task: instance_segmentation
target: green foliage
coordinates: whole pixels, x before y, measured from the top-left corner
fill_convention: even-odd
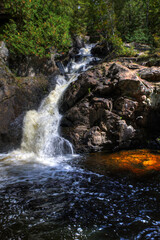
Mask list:
[[[138,28],[140,29],[136,29],[132,32],[133,33],[129,35],[129,34],[125,36],[126,41],[129,42],[145,43],[151,43],[152,41],[152,36],[149,32],[148,29],[144,29]]]
[[[154,43],[155,47],[160,48],[160,36],[155,35],[153,36],[154,38]]]
[[[89,5],[88,1],[80,0],[76,0],[75,2],[74,0],[73,7],[72,24],[71,23],[70,31],[72,36],[77,35],[83,35],[87,34],[87,31],[86,31],[88,23],[88,11]]]
[[[27,55],[36,55],[41,57],[46,56],[50,53],[51,46],[53,48],[52,50],[66,51],[71,44],[71,39],[69,31],[70,26],[70,22],[68,16],[63,13],[63,18],[60,14],[62,10],[60,6],[56,5],[51,1],[46,2],[43,0],[29,0],[24,1],[20,0],[14,0],[14,6],[12,1],[6,2],[5,6],[8,11],[12,11],[12,16],[18,17],[15,20],[11,19],[9,23],[5,27],[4,34],[4,38],[12,51],[20,53]]]
[[[146,0],[149,2],[148,11],[149,12],[148,15],[148,26],[151,33],[160,36],[160,1],[158,0]]]
[[[114,0],[115,2],[116,24],[117,29],[121,34],[123,40],[130,42],[135,41],[135,42],[144,43],[153,43],[153,38],[152,34],[155,33],[159,32],[160,34],[160,1],[158,0],[123,0],[125,1],[119,0]]]
[[[89,0],[88,11],[88,18],[87,33],[88,31],[89,35],[93,35],[97,36],[101,41],[103,38],[107,38],[115,33],[115,17],[113,5],[113,1],[109,0],[99,0],[93,1],[95,0]]]
[[[119,36],[115,34],[116,35],[114,35],[109,38],[109,42],[112,44],[114,51],[114,53],[118,56],[134,56],[135,54],[134,50],[133,48],[129,48],[125,47],[122,40]]]
[[[91,39],[102,40],[112,42],[114,49],[115,47],[116,54],[126,56],[134,54],[132,49],[125,48],[122,41],[145,43],[154,43],[158,48],[160,45],[160,0],[46,0],[2,0],[4,10],[10,17],[10,22],[3,25],[0,29],[0,40],[4,39],[12,52],[27,55],[36,55],[42,57],[50,55],[51,52],[67,52],[69,47],[71,46],[72,38],[76,35],[87,35],[91,36]]]

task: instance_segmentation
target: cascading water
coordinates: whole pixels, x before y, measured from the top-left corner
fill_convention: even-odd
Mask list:
[[[73,155],[74,157],[72,146],[69,142],[60,136],[58,130],[61,117],[58,111],[58,101],[70,82],[76,80],[81,71],[85,71],[93,59],[90,53],[91,45],[79,51],[78,61],[72,60],[65,69],[66,78],[63,76],[57,76],[57,84],[55,89],[43,101],[37,111],[31,111],[27,112],[24,122],[22,143],[20,148],[7,154],[0,154],[0,239],[5,240],[34,240],[58,240],[62,239],[69,240],[109,240],[130,239],[141,240],[160,239],[160,219],[159,214],[160,204],[160,200],[159,184],[160,174],[153,172],[152,177],[148,174],[143,178],[132,175],[128,168],[129,166],[136,172],[143,172],[144,168],[141,162],[142,158],[148,164],[146,168],[150,168],[152,164],[159,166],[159,153],[154,153],[144,155],[144,151],[140,153],[140,163],[138,159],[137,151],[130,159],[130,153],[122,154],[117,153],[113,154],[100,153],[78,156],[72,161]],[[150,162],[145,160],[151,156]]]
[[[23,137],[21,145],[21,151],[31,152],[35,153],[39,157],[54,157],[58,155],[62,156],[66,153],[73,154],[72,145],[68,141],[63,138],[59,136],[58,128],[61,117],[58,110],[58,102],[59,98],[63,92],[66,87],[66,82],[64,77],[58,76],[57,79],[57,84],[55,89],[50,93],[48,97],[45,98],[37,112],[35,110],[27,112],[24,121]]]
[[[61,96],[67,87],[71,83],[69,82],[75,81],[80,73],[88,69],[90,62],[94,60],[91,54],[91,48],[94,46],[90,44],[85,47],[86,48],[81,48],[77,56],[78,60],[72,59],[68,64],[65,69],[65,76],[60,75],[56,76],[56,86],[54,90],[43,100],[38,110],[39,111],[34,110],[28,111],[24,119],[23,134],[22,142],[20,149],[16,150],[9,154],[9,156],[17,155],[15,156],[21,159],[25,160],[27,158],[42,159],[46,161],[50,159],[53,164],[55,158],[56,162],[64,159],[68,155],[73,155],[73,148],[70,142],[59,135],[59,124],[62,116],[60,114],[58,110],[58,103]]]

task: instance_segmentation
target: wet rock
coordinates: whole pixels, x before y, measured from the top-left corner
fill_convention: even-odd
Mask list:
[[[27,110],[32,109],[37,107],[42,98],[48,90],[49,82],[45,77],[41,76],[34,78],[16,78],[4,64],[0,61],[0,151],[16,146],[20,143],[22,131],[22,124],[24,115]]]
[[[87,95],[90,95],[92,90],[97,86],[99,85],[99,81],[98,81],[96,73],[90,71],[81,75],[80,76],[77,81],[73,82],[72,82],[63,95],[62,99],[60,100],[60,104],[59,108],[61,113],[65,113],[68,109],[72,107],[83,98]]]
[[[73,39],[74,43],[74,47],[78,49],[86,47],[85,46],[85,44],[83,38],[79,36],[75,36]]]

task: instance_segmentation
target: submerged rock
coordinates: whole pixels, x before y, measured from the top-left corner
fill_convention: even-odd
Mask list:
[[[97,66],[80,75],[76,82],[72,82],[64,94],[60,102],[60,110],[63,115],[61,123],[61,131],[62,135],[73,143],[76,151],[82,152],[86,151],[91,152],[103,150],[108,151],[116,150],[124,148],[131,148],[139,146],[151,139],[152,140],[160,135],[160,127],[158,123],[160,120],[160,94],[159,96],[160,86],[157,82],[153,84],[145,80],[140,77],[140,72],[146,71],[146,68],[139,65],[133,68],[127,67],[125,63],[114,62],[110,63],[104,63]]]
[[[122,176],[123,172],[124,173],[126,177],[126,173],[128,173],[135,177],[138,177],[155,175],[156,172],[160,171],[160,151],[154,150],[140,149],[136,149],[138,150],[131,150],[121,151],[113,153],[109,153],[107,154],[102,152],[98,153],[90,154],[87,158],[85,164],[89,170],[98,172],[98,173],[102,174],[109,173],[118,175]],[[95,171],[95,167],[96,165],[96,169]]]

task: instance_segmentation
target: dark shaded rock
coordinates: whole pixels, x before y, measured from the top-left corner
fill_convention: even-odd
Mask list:
[[[101,131],[99,127],[97,126],[92,127],[89,131],[88,130],[84,136],[84,140],[87,144],[87,149],[89,149],[91,151],[100,151],[103,147],[103,145],[107,143],[106,138],[106,133]]]
[[[133,70],[138,69],[140,69],[140,66],[139,65],[134,63],[129,63],[131,64],[127,64],[127,66],[128,68]]]
[[[61,124],[61,132],[63,136],[71,141],[78,152],[91,152],[104,150],[107,151],[144,146],[148,141],[156,139],[160,134],[160,128],[158,122],[160,119],[160,85],[157,83],[152,84],[144,80],[139,77],[139,69],[144,68],[141,66],[137,66],[134,68],[128,68],[126,62],[122,63],[116,62],[115,63],[105,64],[100,64],[80,76],[77,81],[72,83],[66,91],[60,103],[61,111],[64,113]]]
[[[148,60],[147,61],[145,64],[145,66],[151,67],[154,66],[158,67],[159,66],[160,68],[160,57],[158,56],[156,56]]]
[[[92,71],[88,71],[88,72],[81,75],[79,77],[77,81],[71,83],[69,87],[70,88],[67,88],[60,102],[59,108],[61,113],[65,113],[66,111],[72,107],[83,98],[87,95],[90,95],[91,91],[97,86],[99,85],[99,78],[98,80],[96,71],[94,74]]]
[[[157,82],[160,81],[160,67],[152,67],[150,68],[145,68],[140,70],[139,73],[139,74],[141,78],[146,80],[149,81]]]
[[[115,64],[114,62],[111,66],[108,71],[108,77],[112,79],[117,79],[117,80],[121,79],[126,78],[126,74],[128,77],[128,73],[130,73],[129,69],[121,64],[117,62]]]
[[[121,97],[117,99],[116,99],[114,103],[114,108],[117,114],[122,117],[126,119],[129,119],[134,118],[134,114],[138,106],[138,102],[122,97]]]
[[[152,50],[151,49],[151,46],[144,44],[133,42],[132,44],[131,42],[131,47],[132,45],[135,49],[136,50],[143,52],[148,51]]]
[[[94,56],[102,58],[106,57],[109,53],[110,54],[113,49],[112,45],[109,43],[105,41],[106,42],[102,42],[96,45],[96,46],[92,48],[91,52]]]
[[[90,97],[94,91],[94,95],[99,95],[102,89],[104,95],[108,92],[109,94],[109,88],[108,90],[106,89],[111,87],[113,86],[109,86],[109,82],[110,81],[106,80],[106,76],[108,73],[108,65],[104,64],[101,65],[96,66],[92,69],[88,70],[88,71],[81,74],[76,81],[71,83],[64,93],[59,103],[59,109],[62,114],[75,105],[76,103],[82,101],[80,100],[87,96]]]
[[[84,125],[88,127],[89,127],[89,113],[90,111],[88,102],[84,100],[84,101],[78,103],[78,106],[76,105],[73,107],[67,112],[66,113],[62,120],[61,125],[69,127],[74,126]]]
[[[35,78],[31,77],[25,78],[15,78],[8,68],[0,61],[0,124],[0,151],[13,147],[19,144],[21,139],[23,116],[24,118],[25,111],[38,107],[39,103],[44,96],[48,90],[49,84],[48,80],[43,76],[38,76]]]
[[[37,56],[26,56],[20,55],[16,56],[14,55],[10,55],[9,60],[9,68],[18,76],[25,77],[30,76],[28,77],[33,77],[40,74],[49,75],[53,74],[56,71],[58,71],[58,69],[55,62],[54,57],[55,54],[51,54],[51,58],[40,58]]]
[[[79,36],[74,36],[72,40],[73,40],[72,45],[72,46],[69,51],[65,56],[61,56],[61,58],[60,58],[63,63],[66,64],[68,63],[70,59],[76,57],[76,56],[79,52],[80,49],[85,47],[85,43],[83,38]]]
[[[85,44],[83,38],[79,36],[75,36],[73,39],[73,46],[78,49],[86,47],[85,46]]]
[[[151,90],[150,88],[147,88],[147,86],[143,84],[143,82],[139,80],[127,79],[119,81],[116,87],[117,87],[117,91],[119,91],[121,96],[126,96],[137,99],[137,100],[141,98],[142,95],[150,95],[148,94],[152,91]]]
[[[97,109],[102,108],[107,110],[112,111],[112,101],[108,99],[102,98],[98,97],[100,98],[94,97],[92,100],[94,108]]]

